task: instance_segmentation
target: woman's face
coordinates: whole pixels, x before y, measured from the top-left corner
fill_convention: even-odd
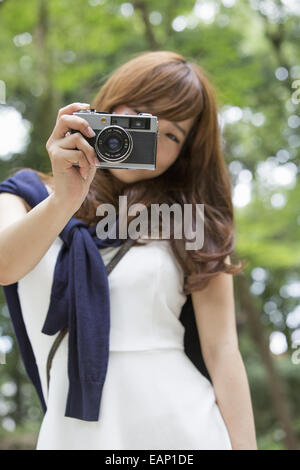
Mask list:
[[[187,120],[179,122],[174,122],[162,119],[158,119],[158,132],[159,132],[157,144],[156,170],[138,169],[134,170],[130,169],[109,169],[110,173],[118,179],[125,183],[131,183],[142,180],[154,178],[165,172],[173,163],[177,158],[187,135],[195,119],[191,118]],[[117,114],[125,114],[134,115],[140,112],[148,112],[144,110],[142,111],[135,109],[133,109],[126,105],[118,105],[111,111]]]

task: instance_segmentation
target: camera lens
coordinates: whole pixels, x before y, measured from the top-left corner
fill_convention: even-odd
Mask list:
[[[104,143],[104,146],[106,146],[108,150],[114,153],[120,151],[122,147],[122,141],[120,141],[120,139],[115,136],[109,136]]]
[[[131,135],[125,131],[122,127],[115,125],[104,127],[104,129],[98,134],[95,144],[95,150],[99,157],[108,162],[120,162],[128,158],[131,153],[133,144]]]

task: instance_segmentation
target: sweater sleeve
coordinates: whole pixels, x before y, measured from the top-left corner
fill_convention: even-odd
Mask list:
[[[18,293],[18,283],[14,283],[3,287],[5,297],[12,322],[17,343],[22,359],[24,366],[29,378],[33,384],[40,400],[43,411],[46,412],[46,405],[42,390],[40,377],[36,363],[36,359],[34,355],[31,343],[27,333],[21,309]],[[17,172],[0,183],[0,192],[5,192],[21,196],[32,208],[48,196],[47,190],[34,170],[26,169],[22,169]]]
[[[17,195],[24,199],[31,207],[35,206],[48,196],[48,193],[44,184],[40,179],[38,175],[34,170],[28,169],[22,169],[17,171],[14,175],[7,178],[7,179],[0,183],[0,192],[6,192]]]

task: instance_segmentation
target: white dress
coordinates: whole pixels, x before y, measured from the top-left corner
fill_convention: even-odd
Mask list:
[[[64,450],[134,450],[138,449],[165,450],[232,449],[229,434],[219,409],[212,385],[199,371],[185,354],[183,344],[184,328],[179,319],[186,296],[182,293],[183,272],[173,255],[168,240],[153,240],[138,247],[132,246],[109,275],[111,315],[110,351],[106,378],[103,389],[98,422],[88,422],[64,416],[68,389],[67,359],[68,355],[68,333],[64,338],[55,355],[51,368],[49,394],[46,385],[46,363],[48,354],[55,337],[41,333],[49,305],[55,263],[63,241],[58,237],[35,268],[18,282],[18,291],[24,320],[37,362],[47,409],[39,433],[37,449]],[[99,250],[106,265],[119,247],[110,247]]]

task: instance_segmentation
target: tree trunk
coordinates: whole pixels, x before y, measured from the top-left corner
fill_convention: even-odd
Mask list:
[[[292,450],[298,450],[298,444],[296,436],[294,432],[284,385],[282,380],[276,369],[269,347],[269,343],[265,336],[262,323],[260,321],[260,313],[257,309],[254,299],[250,292],[248,282],[244,274],[236,276],[237,292],[237,296],[239,300],[242,312],[246,316],[254,340],[256,344],[266,371],[267,381],[268,388],[277,417],[285,433],[285,444],[287,449]]]
[[[37,7],[38,8],[37,23],[34,32],[33,39],[36,50],[36,82],[35,82],[37,94],[34,104],[35,108],[34,112],[33,129],[31,136],[31,140],[26,153],[25,165],[43,171],[49,171],[51,168],[45,145],[53,129],[55,122],[55,117],[57,112],[56,97],[52,84],[52,73],[53,69],[52,62],[52,53],[47,44],[47,37],[49,29],[49,18],[47,0],[38,0]]]
[[[144,24],[145,30],[145,36],[147,41],[149,45],[149,49],[154,51],[159,49],[159,45],[156,40],[154,33],[149,20],[149,14],[147,2],[142,0],[133,0],[132,2],[135,8],[140,11],[142,19]]]

